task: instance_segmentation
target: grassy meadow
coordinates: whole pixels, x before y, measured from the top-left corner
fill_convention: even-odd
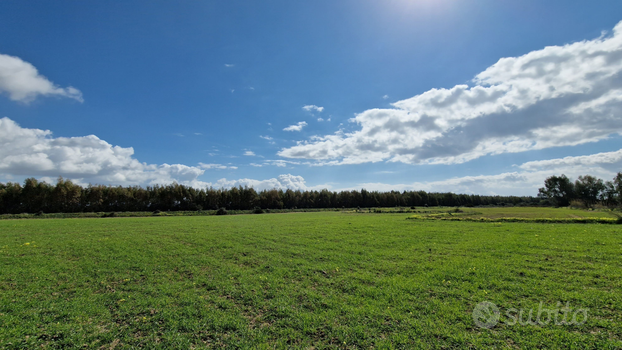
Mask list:
[[[119,349],[132,348],[252,348],[355,349],[430,348],[537,348],[622,349],[622,226],[600,224],[479,222],[428,220],[407,220],[413,213],[319,212],[251,215],[167,217],[0,220],[0,349],[69,348]],[[496,304],[502,313],[511,308],[537,311],[540,304],[550,309],[562,304],[589,310],[587,321],[580,325],[499,324],[491,329],[477,327],[471,314],[475,306],[485,300]],[[564,209],[484,208],[496,211],[499,217],[532,217],[547,209],[546,215],[591,217],[611,214]],[[465,209],[481,213],[481,208]]]

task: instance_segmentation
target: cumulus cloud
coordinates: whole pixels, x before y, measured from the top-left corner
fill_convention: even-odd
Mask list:
[[[62,88],[54,84],[45,77],[39,74],[38,70],[31,64],[17,57],[0,54],[0,93],[6,93],[11,100],[26,103],[31,102],[39,96],[55,96],[71,98],[83,103],[82,93],[77,89],[71,86]]]
[[[305,121],[301,121],[303,122],[298,122],[297,124],[291,125],[283,129],[285,131],[301,131],[302,129],[303,128],[308,125]]]
[[[212,187],[218,188],[245,187],[251,187],[258,191],[272,189],[279,189],[286,190],[284,189],[301,190],[313,190],[317,189],[330,188],[330,186],[322,185],[310,187],[306,185],[306,182],[302,176],[297,176],[289,174],[284,174],[274,178],[263,180],[248,179],[228,180],[224,178],[212,184]]]
[[[61,176],[73,179],[83,183],[92,183],[130,185],[142,185],[170,183],[174,181],[182,183],[191,183],[205,172],[201,168],[177,164],[165,164],[159,165],[142,163],[133,158],[134,150],[130,147],[126,148],[112,145],[93,135],[78,137],[63,137],[53,138],[50,130],[44,130],[23,128],[7,117],[0,119],[0,174],[18,176],[56,177]]]
[[[349,133],[338,132],[334,134],[299,142],[295,146],[280,150],[279,156],[317,160],[319,164],[351,164],[384,161],[411,163],[439,163],[443,164],[462,163],[487,155],[527,151],[560,146],[569,146],[598,141],[622,132],[622,32],[621,21],[614,29],[612,35],[561,46],[552,46],[517,57],[503,58],[476,76],[473,81],[474,86],[458,85],[449,89],[432,89],[414,97],[393,103],[392,109],[370,109],[359,114],[350,121],[359,125],[359,130]]]
[[[315,111],[321,113],[324,109],[324,107],[320,107],[315,105],[306,105],[302,107],[305,111],[311,112]]]
[[[252,151],[248,150],[246,151],[245,151],[243,155],[246,156],[256,156],[256,154]]]
[[[356,189],[365,188],[369,190],[387,191],[394,190],[421,190],[437,192],[445,192],[498,195],[537,195],[539,188],[543,186],[545,180],[548,176],[565,174],[573,180],[582,175],[589,174],[605,180],[612,180],[618,171],[622,171],[622,150],[607,152],[584,156],[574,156],[556,159],[527,162],[519,165],[517,171],[491,175],[470,176],[458,177],[443,180],[426,182],[418,182],[407,184],[362,183],[348,189]]]

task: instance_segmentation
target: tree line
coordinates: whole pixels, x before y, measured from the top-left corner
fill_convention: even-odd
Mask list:
[[[270,209],[346,208],[451,206],[516,205],[537,205],[541,199],[530,196],[489,196],[417,191],[396,191],[384,192],[361,190],[344,191],[314,190],[279,190],[275,189],[259,191],[248,187],[235,187],[228,189],[217,189],[213,188],[197,189],[175,183],[168,185],[158,185],[146,187],[132,186],[126,187],[116,186],[91,185],[84,187],[60,177],[55,185],[29,178],[23,184],[13,183],[0,184],[0,214],[39,213],[79,212],[164,211],[182,211],[215,210],[223,207],[229,210],[251,210],[255,208]]]
[[[538,197],[547,199],[551,201],[551,205],[560,206],[567,206],[573,201],[579,201],[587,207],[592,207],[598,203],[607,206],[616,206],[622,204],[622,172],[618,172],[612,181],[605,181],[590,175],[579,176],[577,180],[573,182],[565,175],[548,177],[545,181],[545,186],[539,189]]]

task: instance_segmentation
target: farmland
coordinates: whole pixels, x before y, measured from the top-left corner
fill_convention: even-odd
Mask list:
[[[0,220],[0,348],[181,348],[451,348],[622,348],[622,226],[597,224],[482,222],[430,220],[407,220],[413,213],[326,212],[249,215],[13,220]],[[477,327],[472,316],[473,309],[481,302],[490,301],[501,309],[538,309],[539,304],[551,309],[561,304],[590,310],[585,323],[575,325],[499,324],[490,329]],[[462,208],[488,217],[535,217],[534,209],[514,209]],[[547,217],[614,217],[607,213],[548,209]]]

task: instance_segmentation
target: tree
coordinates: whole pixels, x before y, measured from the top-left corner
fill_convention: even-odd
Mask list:
[[[575,196],[575,192],[573,184],[567,176],[563,174],[560,176],[554,176],[548,177],[545,181],[545,187],[539,189],[538,196],[554,200],[558,206],[568,206],[570,202]]]
[[[575,191],[578,198],[583,201],[586,206],[590,207],[598,201],[601,196],[601,192],[605,190],[605,186],[602,179],[599,179],[590,175],[583,176],[579,176],[575,183]]]
[[[617,202],[617,194],[615,186],[613,182],[611,181],[606,181],[604,184],[604,189],[601,191],[599,200],[605,205],[608,206],[615,206]]]
[[[614,178],[613,180],[613,184],[616,195],[617,201],[620,204],[622,204],[622,172],[618,172]]]

